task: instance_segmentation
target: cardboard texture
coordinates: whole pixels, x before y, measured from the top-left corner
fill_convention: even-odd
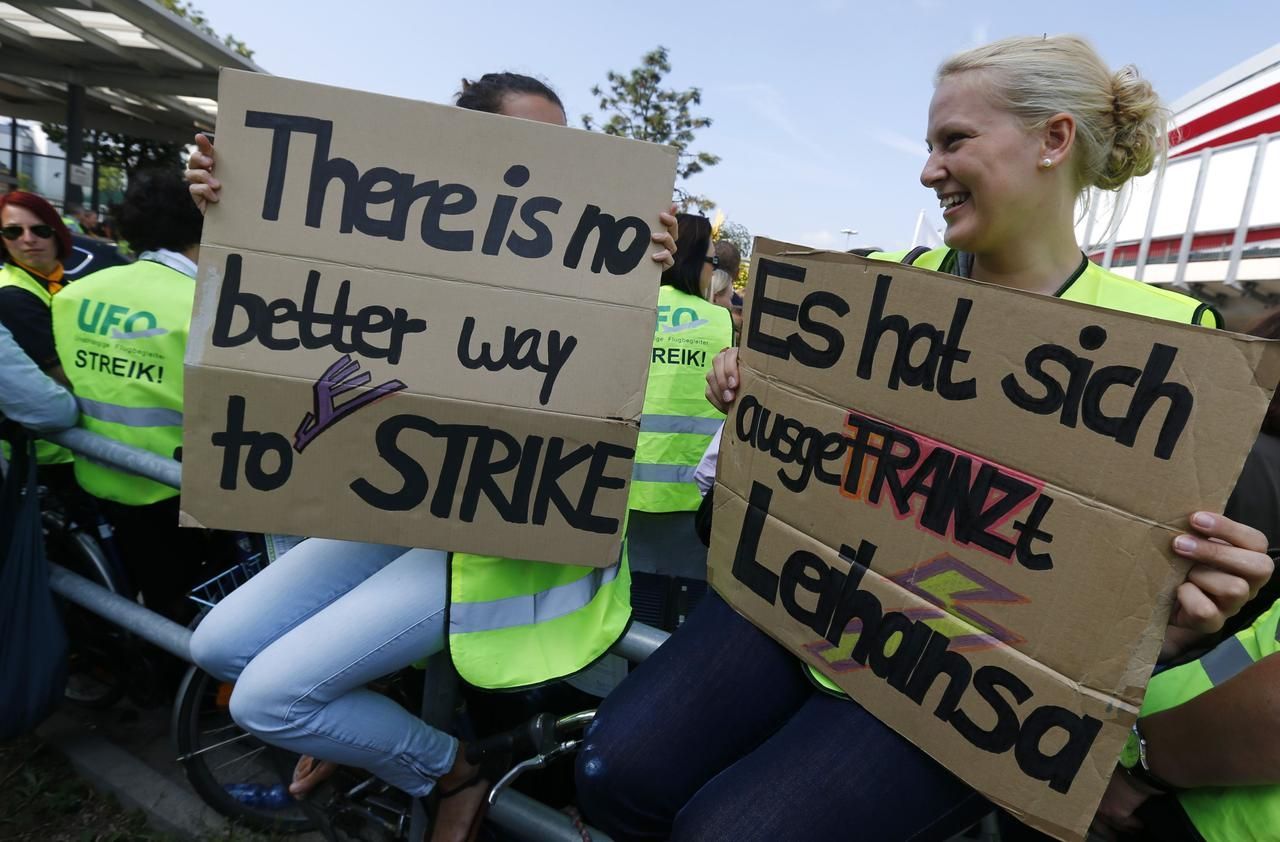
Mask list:
[[[1278,343],[1025,294],[909,267],[757,239],[739,360],[742,384],[726,425],[719,462],[709,579],[737,610],[829,677],[875,715],[988,797],[1045,832],[1067,840],[1083,838],[1137,713],[1186,564],[1169,547],[1195,510],[1221,511],[1251,445],[1280,372]]]
[[[182,502],[185,516],[206,526],[342,538],[598,566],[617,561],[651,346],[660,269],[650,258],[657,216],[669,203],[677,154],[670,148],[516,119],[224,69],[220,78],[217,171],[224,193],[206,216],[186,373]]]

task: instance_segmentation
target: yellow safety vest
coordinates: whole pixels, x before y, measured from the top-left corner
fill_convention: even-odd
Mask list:
[[[46,305],[50,307],[53,296],[40,282],[23,269],[11,262],[6,262],[0,270],[0,287],[15,286],[32,293]],[[73,462],[74,457],[71,451],[49,441],[38,439],[36,443],[37,463],[41,465],[63,464]],[[6,459],[10,457],[9,445],[4,443],[0,447]]]
[[[456,553],[452,554],[450,578],[449,649],[459,675],[474,686],[490,689],[512,689],[545,683],[576,673],[598,659],[621,637],[630,621],[630,572],[624,544],[621,560],[601,569]],[[664,285],[660,290],[656,328],[629,505],[649,512],[696,510],[700,496],[692,480],[693,471],[723,417],[705,399],[705,372],[717,352],[731,343],[731,321],[727,310]]]
[[[706,400],[706,373],[717,353],[732,344],[732,322],[728,309],[666,285],[660,288],[657,319],[629,499],[629,508],[646,512],[697,511],[702,498],[694,479],[694,471],[725,416]]]
[[[1225,640],[1199,659],[1159,673],[1152,677],[1139,716],[1148,716],[1179,705],[1223,683],[1264,657],[1275,655],[1280,648],[1280,602],[1277,602],[1248,628]],[[1272,839],[1280,835],[1280,785],[1230,787],[1206,787],[1180,791],[1177,796],[1185,811],[1207,842]]]
[[[81,413],[81,426],[113,440],[173,458],[182,441],[183,407],[183,364],[195,290],[195,280],[173,268],[147,259],[133,264],[102,269],[66,287],[53,299],[53,327],[59,358],[76,395]],[[75,460],[76,481],[92,495],[127,505],[146,505],[178,495],[178,489],[83,459]]]
[[[1091,262],[1085,262],[1079,272],[1067,279],[1055,295],[1060,299],[1089,304],[1099,307],[1177,322],[1217,327],[1222,325],[1216,311],[1190,297],[1114,274]],[[944,247],[923,252],[908,262],[913,266],[938,271],[950,271],[957,257],[955,251]],[[809,674],[822,688],[843,695],[843,691],[832,681],[815,669],[809,667]],[[903,263],[911,251],[869,254],[870,259]],[[848,651],[847,647],[833,647],[830,652]]]

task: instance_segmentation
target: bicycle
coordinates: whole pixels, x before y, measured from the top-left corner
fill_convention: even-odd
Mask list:
[[[71,703],[98,711],[113,706],[132,689],[135,696],[140,696],[139,688],[153,686],[151,660],[142,654],[144,645],[131,635],[71,602],[60,599],[61,611],[69,642],[67,684],[64,696]],[[49,489],[41,486],[41,515],[47,555],[50,561],[84,577],[115,594],[127,594],[129,590],[126,575],[111,550],[109,525],[100,520],[92,531],[71,515],[67,505]]]

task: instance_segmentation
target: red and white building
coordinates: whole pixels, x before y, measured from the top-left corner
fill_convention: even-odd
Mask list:
[[[1268,307],[1280,306],[1280,48],[1280,43],[1204,84],[1172,105],[1174,120],[1167,166],[1133,182],[1126,195],[1093,191],[1091,212],[1081,221],[1076,233],[1091,258],[1116,272],[1151,283],[1169,285],[1216,305],[1234,329]]]

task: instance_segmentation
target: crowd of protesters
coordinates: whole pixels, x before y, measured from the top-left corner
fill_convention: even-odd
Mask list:
[[[238,723],[264,741],[301,754],[290,791],[302,798],[341,764],[365,768],[412,796],[440,795],[433,839],[474,839],[488,788],[502,770],[469,764],[458,738],[433,728],[365,685],[447,647],[461,678],[480,689],[513,690],[560,680],[589,667],[617,641],[631,621],[631,573],[689,576],[704,570],[720,429],[737,393],[741,253],[731,242],[715,239],[708,219],[655,207],[652,260],[662,267],[658,305],[690,308],[697,324],[678,338],[708,349],[703,364],[654,365],[648,377],[623,556],[607,571],[409,547],[308,539],[222,602],[197,628],[191,648],[199,666],[236,685],[229,704]],[[619,839],[946,839],[994,809],[984,798],[833,687],[817,688],[789,653],[710,592],[672,639],[607,697],[579,759],[576,788],[587,816]],[[1087,261],[1076,243],[1071,213],[1082,189],[1116,189],[1159,163],[1166,133],[1160,101],[1131,67],[1114,73],[1078,38],[1010,39],[955,55],[940,67],[927,123],[930,154],[920,179],[945,205],[946,248],[869,255],[1012,288],[1209,328],[1223,327],[1215,313],[1192,298],[1122,278]],[[221,196],[213,145],[201,135],[186,170],[137,173],[111,225],[81,206],[61,214],[40,196],[15,190],[0,198],[0,413],[37,435],[76,425],[171,458],[181,456],[183,361],[195,290],[202,216]],[[1104,837],[1224,841],[1280,827],[1279,654],[1280,585],[1273,582],[1269,549],[1280,545],[1280,419],[1274,404],[1225,513],[1194,511],[1172,547],[1192,565],[1169,626],[1162,664],[1133,735],[1143,750],[1118,766],[1093,826]],[[178,618],[198,560],[224,551],[216,535],[178,528],[178,491],[92,462],[43,439],[37,449],[41,482],[70,497],[85,495],[114,525],[125,562],[145,605]],[[458,107],[566,126],[564,107],[550,86],[526,76],[498,72],[463,84]],[[577,603],[547,620],[464,629],[448,609],[463,602],[526,601],[590,580]],[[1248,653],[1231,676],[1202,682],[1203,661],[1226,646]],[[1272,313],[1251,328],[1259,336],[1280,338],[1280,314]],[[1005,816],[1007,839],[1034,836]],[[120,258],[115,239],[127,240],[134,260]],[[665,347],[670,335],[655,331],[653,348]]]

